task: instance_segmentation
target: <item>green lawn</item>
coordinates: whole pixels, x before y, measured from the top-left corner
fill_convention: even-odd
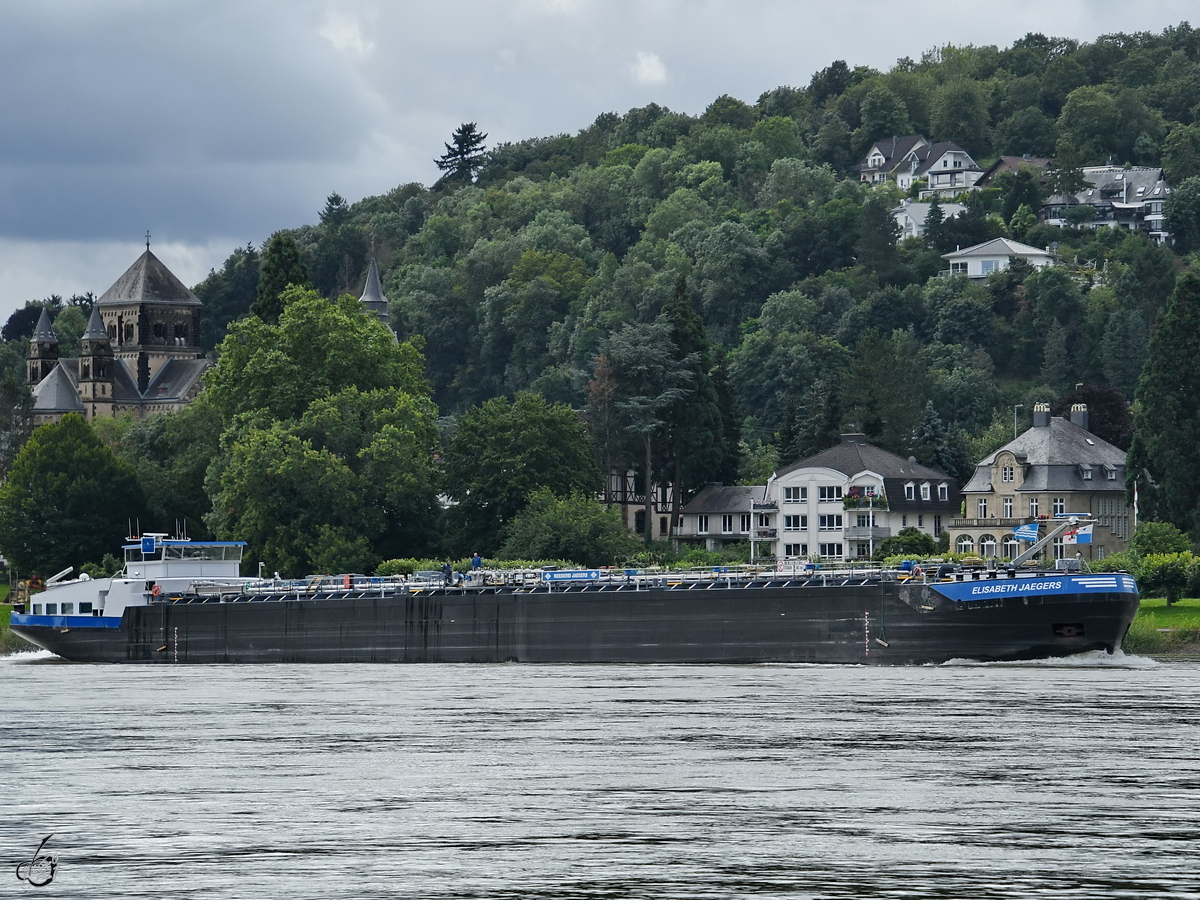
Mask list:
[[[1139,612],[1123,644],[1124,649],[1136,653],[1161,653],[1168,654],[1192,649],[1200,646],[1200,599],[1183,599],[1168,607],[1164,598],[1142,598]]]
[[[21,651],[36,649],[33,645],[10,632],[8,626],[10,615],[11,605],[0,603],[0,655],[7,655]],[[3,584],[3,597],[8,594],[8,586]]]

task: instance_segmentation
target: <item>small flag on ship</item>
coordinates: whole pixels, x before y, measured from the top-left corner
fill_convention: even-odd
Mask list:
[[[1036,522],[1032,522],[1014,528],[1013,533],[1018,540],[1031,541],[1036,541],[1038,538],[1039,524]]]
[[[1063,540],[1063,544],[1090,544],[1092,541],[1092,525],[1072,527],[1064,533]]]

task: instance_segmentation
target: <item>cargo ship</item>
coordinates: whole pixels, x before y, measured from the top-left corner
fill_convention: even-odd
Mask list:
[[[171,665],[282,663],[818,663],[884,665],[939,664],[955,659],[993,661],[1061,657],[1094,650],[1116,652],[1138,609],[1136,582],[1128,574],[1026,569],[1022,566],[891,570],[787,563],[759,572],[719,568],[676,573],[620,569],[479,570],[449,578],[434,572],[401,577],[315,576],[301,580],[241,576],[244,542],[196,542],[151,534],[126,545],[124,571],[110,578],[69,577],[64,571],[11,613],[11,631],[69,661]]]

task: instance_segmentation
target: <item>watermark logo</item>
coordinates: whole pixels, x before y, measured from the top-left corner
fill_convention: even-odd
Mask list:
[[[39,887],[48,885],[53,881],[57,871],[58,861],[58,852],[43,853],[43,848],[53,836],[53,833],[42,840],[30,861],[18,864],[16,871],[17,880],[26,881],[32,886]]]

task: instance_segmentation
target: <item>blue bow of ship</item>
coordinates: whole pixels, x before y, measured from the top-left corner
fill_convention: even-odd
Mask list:
[[[352,574],[248,578],[240,573],[246,544],[236,541],[203,542],[152,534],[130,539],[120,574],[95,579],[62,571],[13,608],[10,628],[20,636],[70,661],[162,664],[316,662],[746,663],[787,662],[886,665],[941,663],[952,659],[1015,660],[1117,650],[1138,609],[1138,586],[1128,573],[1084,573],[1076,560],[1059,560],[1051,570],[1016,563],[891,568],[789,559],[769,567],[729,566],[681,571],[649,569],[478,569],[447,579],[441,571],[386,577]]]

